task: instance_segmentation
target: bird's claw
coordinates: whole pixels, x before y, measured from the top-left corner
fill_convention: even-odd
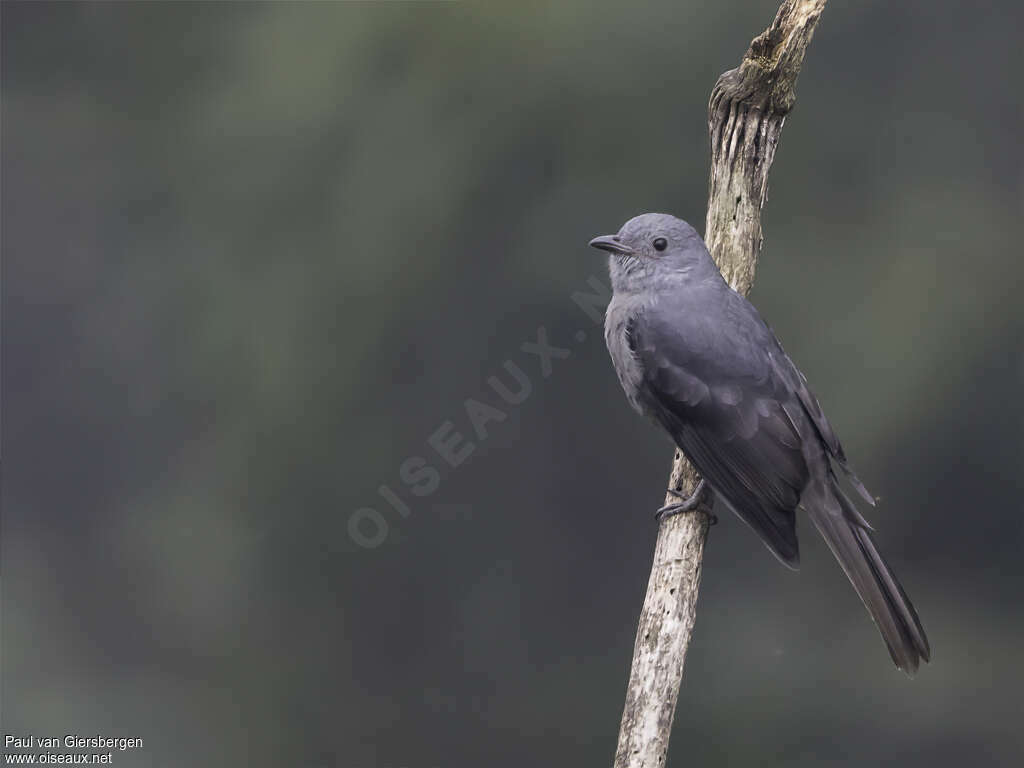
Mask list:
[[[709,519],[709,526],[717,525],[718,517],[710,512],[713,502],[713,496],[707,493],[708,488],[705,480],[701,479],[691,495],[687,497],[681,492],[671,488],[667,489],[668,493],[682,500],[681,501],[663,506],[655,512],[655,518],[659,523],[669,517],[693,511],[698,508],[707,496],[706,513]]]

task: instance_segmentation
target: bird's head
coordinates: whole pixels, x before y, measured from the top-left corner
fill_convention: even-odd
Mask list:
[[[680,283],[715,276],[718,271],[701,237],[688,223],[669,214],[647,213],[633,218],[626,222],[616,235],[599,236],[590,241],[590,246],[609,252],[609,269],[614,290],[624,292],[646,290],[670,289]]]

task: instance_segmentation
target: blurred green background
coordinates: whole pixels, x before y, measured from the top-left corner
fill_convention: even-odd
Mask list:
[[[596,327],[569,297],[605,266],[585,242],[645,210],[671,211],[703,228],[708,158],[705,107],[711,86],[774,16],[777,2],[559,2],[115,3],[3,3],[2,731],[143,737],[146,749],[114,758],[122,766],[294,766],[365,768],[610,764],[671,452],[667,440],[626,405]],[[1022,760],[1024,452],[1021,219],[1024,212],[1021,3],[875,2],[829,5],[808,56],[777,156],[764,218],[765,247],[752,297],[811,381],[864,481],[884,501],[871,514],[882,546],[921,612],[935,655],[913,682],[896,672],[868,616],[814,531],[802,520],[803,572],[787,573],[737,519],[723,517],[708,543],[696,628],[676,717],[669,765],[1006,766]],[[524,403],[505,407],[486,382],[510,359],[530,378]],[[476,448],[461,467],[446,466],[427,440],[446,421]],[[553,361],[549,378],[522,347],[541,328],[570,355]],[[503,408],[479,440],[465,412],[467,398]],[[418,497],[399,475],[407,458],[420,456],[439,473],[423,480]],[[388,527],[348,529],[353,512],[368,507]],[[409,508],[404,517],[377,492],[384,484]]]

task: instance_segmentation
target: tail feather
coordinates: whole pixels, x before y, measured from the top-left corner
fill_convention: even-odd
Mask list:
[[[864,485],[856,474],[849,465],[845,457],[845,455],[836,459],[843,472],[851,484],[857,491],[860,496],[869,504],[874,507],[876,504],[876,499]]]
[[[863,519],[832,478],[817,500],[807,506],[809,515],[842,567],[881,632],[895,665],[911,675],[917,670],[920,660],[930,661],[930,647],[917,614],[905,591],[879,552],[868,529],[861,523]]]

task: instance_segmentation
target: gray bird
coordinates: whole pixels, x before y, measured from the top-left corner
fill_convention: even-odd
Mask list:
[[[699,234],[687,223],[668,214],[645,214],[629,220],[616,235],[596,237],[589,245],[608,252],[613,295],[606,312],[605,340],[621,384],[632,406],[662,426],[703,477],[691,497],[658,510],[658,518],[695,509],[709,489],[757,532],[770,551],[794,570],[800,562],[794,511],[802,507],[823,536],[878,627],[895,664],[910,675],[931,656],[929,645],[919,618],[906,593],[878,551],[867,523],[840,485],[833,467],[837,464],[863,499],[874,506],[874,499],[852,471],[834,431],[802,375],[753,306],[725,282]]]

